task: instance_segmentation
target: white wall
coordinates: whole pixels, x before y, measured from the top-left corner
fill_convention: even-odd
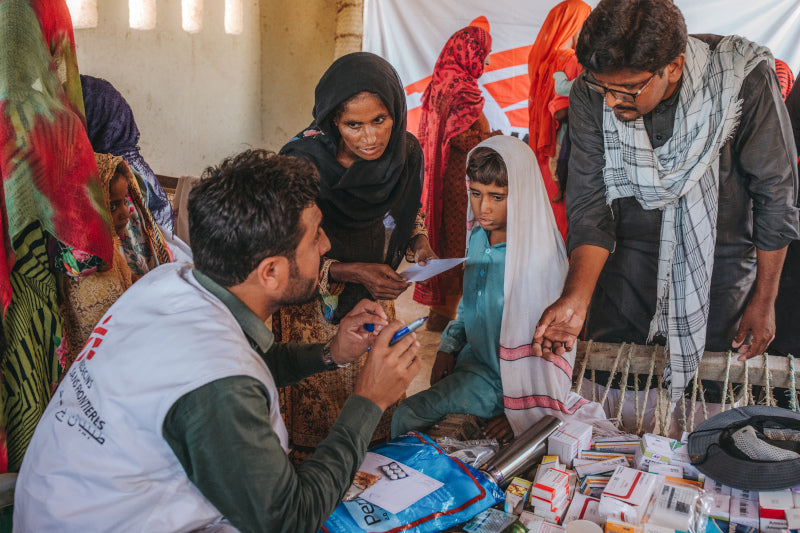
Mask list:
[[[241,35],[227,35],[224,30],[224,0],[205,0],[203,30],[196,34],[187,34],[181,27],[181,2],[177,0],[157,0],[157,28],[145,31],[129,29],[128,2],[124,0],[100,1],[98,28],[75,30],[80,73],[106,78],[123,94],[133,109],[141,134],[140,144],[143,155],[156,173],[177,176],[186,174],[199,175],[206,166],[217,163],[224,157],[250,146],[257,147],[262,144],[262,79],[260,9],[258,0],[244,0],[244,27]]]
[[[263,117],[264,146],[275,151],[279,150],[287,141],[311,122],[314,99],[314,89],[321,76],[334,59],[337,10],[337,0],[261,0],[262,27]]]

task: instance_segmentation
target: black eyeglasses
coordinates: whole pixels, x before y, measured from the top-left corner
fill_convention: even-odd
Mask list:
[[[635,102],[637,97],[644,91],[658,73],[656,72],[651,75],[644,83],[644,84],[639,90],[634,93],[612,89],[609,88],[591,80],[587,76],[585,79],[587,86],[594,91],[601,94],[605,97],[607,93],[611,93],[614,98],[621,101],[631,102],[631,103]]]

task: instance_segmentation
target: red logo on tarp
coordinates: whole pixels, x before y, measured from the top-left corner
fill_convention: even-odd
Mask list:
[[[528,129],[529,119],[527,102],[529,96],[530,82],[527,74],[513,74],[505,78],[482,84],[496,104],[503,110],[512,128]],[[526,69],[529,55],[532,45],[520,47],[490,54],[490,63],[485,69],[484,73],[525,65]],[[421,105],[408,110],[407,121],[407,129],[415,135],[418,131],[421,110]],[[423,93],[431,81],[431,76],[405,86],[406,94]],[[511,72],[518,69],[510,69]]]

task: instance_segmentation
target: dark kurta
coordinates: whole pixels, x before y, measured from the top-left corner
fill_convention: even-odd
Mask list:
[[[706,346],[708,350],[721,351],[729,348],[756,278],[756,248],[768,251],[782,249],[798,236],[798,215],[795,206],[798,184],[796,156],[788,115],[782,102],[775,71],[763,61],[745,79],[739,96],[742,100],[742,116],[737,131],[720,153],[718,230],[712,279]],[[574,83],[570,97],[570,131],[572,146],[567,191],[568,251],[585,244],[600,246],[612,252],[600,276],[587,317],[587,337],[599,341],[645,343],[655,310],[661,216],[661,210],[644,210],[633,197],[615,200],[608,207],[604,181],[603,96],[588,89],[581,75]],[[664,145],[672,135],[679,90],[671,98],[662,102],[643,119],[653,148]],[[722,38],[717,36],[696,36],[714,46]]]
[[[784,354],[800,355],[800,330],[797,326],[800,321],[800,270],[800,241],[795,240],[789,246],[780,282],[779,293],[775,303],[776,313],[776,330],[775,339],[769,349],[770,353],[778,352]],[[793,130],[795,146],[800,152],[800,83],[796,83],[785,100]]]

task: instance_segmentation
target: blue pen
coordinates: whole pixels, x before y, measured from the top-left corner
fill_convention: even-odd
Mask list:
[[[412,332],[416,330],[424,324],[428,317],[427,316],[418,319],[414,321],[410,324],[396,332],[390,341],[389,346],[393,345],[405,336]]]
[[[427,316],[418,319],[414,321],[410,324],[399,330],[395,333],[390,341],[389,345],[391,346],[408,334],[414,331],[420,327],[424,324],[428,317]],[[374,332],[374,324],[368,323],[363,325],[364,329],[370,333]]]

